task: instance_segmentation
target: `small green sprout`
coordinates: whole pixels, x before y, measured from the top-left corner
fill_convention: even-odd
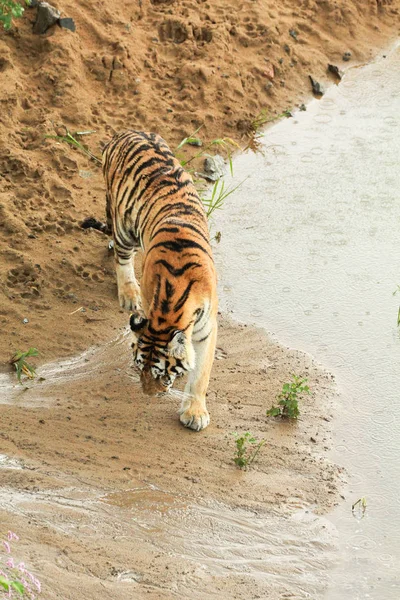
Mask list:
[[[17,591],[19,595],[23,596],[25,592],[25,588],[24,587],[20,582],[16,581],[9,580],[3,576],[1,574],[0,577],[0,585],[4,590],[7,594],[7,597],[11,597],[12,590],[16,590]]]
[[[207,198],[202,195],[200,195],[201,200],[206,208],[207,218],[210,218],[213,212],[218,209],[221,209],[227,197],[233,193],[241,186],[243,182],[241,182],[236,186],[232,188],[230,187],[225,188],[225,183],[223,180],[219,180],[214,183],[211,193],[211,196]]]
[[[259,442],[255,439],[249,431],[239,436],[238,432],[235,432],[236,440],[235,439],[236,449],[233,461],[239,469],[247,469],[255,459],[261,448],[265,444],[266,440],[262,440]],[[253,446],[249,446],[250,443]]]
[[[78,149],[91,159],[101,165],[102,164],[102,160],[91,152],[87,146],[77,139],[82,136],[89,135],[96,132],[91,130],[85,131],[78,131],[72,134],[67,128],[68,127],[63,126],[65,130],[65,135],[46,135],[44,139],[53,139],[62,142],[66,143]]]
[[[295,375],[292,375],[293,381],[290,383],[285,383],[282,388],[282,392],[277,396],[278,406],[272,406],[271,409],[267,410],[267,416],[279,416],[293,419],[297,419],[300,413],[298,406],[298,395],[304,393],[309,394],[310,392],[309,388],[306,384],[307,380]]]
[[[18,349],[10,362],[15,366],[16,371],[18,380],[21,385],[22,383],[21,378],[23,374],[30,379],[32,379],[36,376],[36,372],[34,367],[28,363],[26,359],[30,357],[35,357],[39,355],[38,349],[34,348],[29,348],[29,351],[23,352]]]
[[[3,25],[4,30],[10,30],[12,25],[13,18],[19,18],[23,15],[24,11],[23,7],[20,3],[13,0],[0,0],[0,21]],[[25,0],[25,3],[29,6],[31,0]]]

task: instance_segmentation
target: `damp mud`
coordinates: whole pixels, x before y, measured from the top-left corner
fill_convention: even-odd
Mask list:
[[[328,570],[334,565],[337,540],[335,529],[324,516],[339,500],[338,489],[343,473],[327,456],[331,444],[332,404],[337,399],[333,377],[316,365],[309,355],[282,347],[257,328],[237,324],[221,317],[218,347],[208,401],[212,422],[207,429],[197,434],[180,426],[177,410],[179,405],[175,397],[151,399],[140,394],[137,374],[131,366],[130,334],[126,331],[114,341],[69,360],[65,359],[38,368],[42,379],[21,386],[12,372],[1,374],[2,405],[0,523],[3,530],[11,529],[19,534],[18,553],[42,581],[47,599],[96,599],[107,594],[114,599],[138,598],[213,598],[220,594],[227,598],[250,598],[322,597]],[[264,414],[293,372],[307,376],[312,393],[303,400],[299,422],[288,425]],[[250,431],[259,440],[268,440],[249,471],[238,470],[234,463],[234,433]]]
[[[334,407],[334,460],[347,468],[349,486],[344,490],[345,499],[329,518],[337,528],[340,541],[339,564],[329,576],[328,600],[350,599],[397,600],[400,596],[400,580],[397,558],[400,554],[399,422],[397,417],[399,390],[400,339],[397,324],[399,297],[393,294],[399,283],[399,227],[400,221],[398,156],[400,152],[400,49],[398,45],[368,66],[348,70],[339,86],[332,87],[322,99],[312,101],[305,112],[300,112],[267,131],[261,140],[261,154],[243,155],[236,160],[234,186],[243,181],[239,191],[229,199],[229,211],[217,213],[215,227],[224,236],[216,253],[221,286],[220,306],[242,322],[251,322],[272,331],[282,343],[307,350],[336,375],[340,396]],[[353,516],[350,506],[365,496],[367,505],[365,513]]]

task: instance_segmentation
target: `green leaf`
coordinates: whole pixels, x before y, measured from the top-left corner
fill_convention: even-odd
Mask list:
[[[10,583],[10,587],[14,588],[15,590],[19,592],[19,594],[24,595],[25,591],[25,589],[23,585],[19,582],[14,581]]]
[[[4,589],[7,593],[9,590],[9,583],[10,583],[5,577],[1,576],[0,577],[0,584]]]

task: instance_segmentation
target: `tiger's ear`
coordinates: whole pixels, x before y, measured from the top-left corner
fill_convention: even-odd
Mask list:
[[[168,345],[168,351],[169,355],[175,358],[182,359],[186,357],[186,344],[187,340],[186,336],[184,332],[179,330],[174,333],[172,338]]]

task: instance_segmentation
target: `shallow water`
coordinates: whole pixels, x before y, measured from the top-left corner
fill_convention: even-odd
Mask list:
[[[240,189],[227,200],[225,209],[216,214],[214,228],[222,232],[222,241],[217,250],[221,308],[240,320],[255,323],[271,330],[282,343],[308,351],[336,375],[342,398],[336,407],[335,460],[348,469],[349,483],[345,502],[329,517],[338,529],[341,548],[340,566],[331,574],[327,600],[359,599],[396,600],[400,597],[400,579],[398,563],[400,555],[400,427],[398,418],[399,392],[400,338],[396,323],[400,297],[392,296],[400,279],[399,231],[400,227],[400,47],[396,47],[386,58],[380,57],[374,64],[348,71],[341,85],[332,87],[322,99],[311,101],[307,109],[269,129],[263,137],[263,154],[244,154],[235,161],[233,186],[243,181]],[[361,497],[367,497],[367,508],[363,519],[355,519],[350,506]]]
[[[305,598],[320,598],[325,585],[321,574],[333,560],[333,526],[326,520],[307,510],[299,511],[288,518],[272,514],[258,514],[254,511],[235,508],[215,501],[197,505],[188,497],[170,494],[151,485],[139,481],[137,487],[121,492],[105,493],[96,488],[79,485],[72,478],[68,487],[55,490],[18,491],[5,487],[0,489],[0,508],[11,514],[22,515],[27,519],[46,524],[54,532],[79,538],[82,543],[89,539],[95,543],[97,539],[112,540],[118,545],[124,540],[133,540],[141,555],[157,550],[185,570],[188,565],[195,565],[197,577],[201,576],[202,588],[188,592],[188,578],[179,577],[173,590],[175,598],[215,598],[215,586],[227,576],[245,576],[249,586],[259,584],[261,591],[268,581],[269,589],[279,588],[287,591],[288,597]],[[138,570],[117,572],[112,578],[117,581],[140,582],[151,577],[150,573]]]

